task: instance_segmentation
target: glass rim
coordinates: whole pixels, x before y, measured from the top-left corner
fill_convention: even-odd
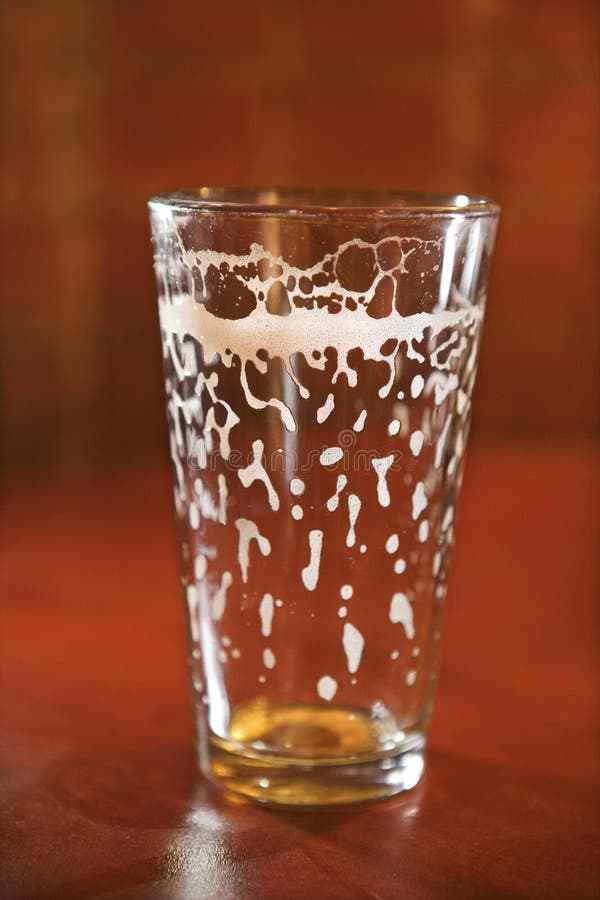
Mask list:
[[[429,218],[453,216],[479,217],[483,216],[498,217],[501,207],[489,197],[456,193],[444,193],[389,189],[319,188],[288,186],[259,187],[233,187],[203,186],[198,188],[160,193],[148,199],[148,207],[165,207],[177,212],[232,212],[240,215],[300,218],[315,217],[327,218],[359,216],[383,218]]]

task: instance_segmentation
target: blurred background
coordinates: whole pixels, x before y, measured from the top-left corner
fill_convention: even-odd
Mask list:
[[[122,463],[151,463],[168,458],[158,326],[145,201],[154,192],[203,184],[285,183],[302,185],[373,186],[490,194],[503,205],[474,417],[473,439],[593,437],[599,433],[599,147],[598,0],[431,0],[425,3],[390,0],[231,0],[227,2],[136,0],[4,0],[1,6],[3,63],[2,272],[4,464],[73,474]]]

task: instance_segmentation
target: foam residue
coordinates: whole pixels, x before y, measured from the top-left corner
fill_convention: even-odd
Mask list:
[[[457,388],[459,383],[458,378],[455,373],[450,373],[446,378],[445,376],[443,386],[437,383],[434,390],[435,402],[437,406],[441,405],[446,398]]]
[[[325,349],[334,347],[337,354],[337,368],[332,378],[333,385],[343,372],[352,388],[357,385],[357,372],[349,365],[348,356],[359,345],[366,359],[385,363],[389,372],[388,382],[378,393],[385,397],[393,384],[397,357],[403,344],[409,358],[423,360],[413,345],[423,340],[425,329],[434,337],[447,328],[465,328],[478,324],[481,314],[477,308],[467,304],[458,309],[416,313],[410,316],[403,316],[394,308],[383,319],[369,316],[368,309],[381,279],[390,275],[382,270],[367,292],[351,291],[330,280],[322,287],[312,286],[312,298],[323,296],[353,301],[355,308],[351,309],[341,303],[335,316],[326,308],[308,308],[294,304],[287,316],[272,315],[263,300],[270,285],[256,276],[243,275],[244,267],[268,258],[282,273],[279,283],[284,284],[287,278],[317,274],[331,259],[330,255],[309,270],[299,270],[255,244],[248,255],[229,255],[210,250],[182,252],[189,269],[196,268],[204,280],[208,268],[228,270],[243,286],[254,294],[257,305],[244,318],[229,320],[214,315],[191,294],[182,294],[158,301],[166,348],[180,377],[183,371],[174,346],[173,337],[201,336],[205,360],[208,365],[218,356],[226,367],[231,367],[234,356],[240,360],[240,382],[248,405],[258,410],[271,405],[279,411],[283,423],[289,431],[296,431],[295,419],[290,407],[275,396],[265,401],[253,395],[248,383],[247,367],[250,363],[261,373],[266,373],[267,363],[260,352],[281,358],[292,382],[299,389],[291,359],[298,353],[309,366],[323,371],[326,364]],[[452,365],[452,354],[446,354],[443,363],[432,353],[431,364],[442,371]],[[338,248],[338,255],[351,246],[368,247],[363,240],[355,239]],[[393,339],[393,351],[387,354],[381,349]],[[413,382],[413,396],[421,378],[419,374]],[[407,250],[403,259],[415,248]],[[399,262],[400,271],[405,263]]]
[[[330,676],[326,675],[320,678],[317,684],[317,694],[325,701],[331,701],[337,692],[338,685],[336,680]]]
[[[323,531],[316,529],[310,531],[309,536],[310,559],[308,565],[302,569],[301,577],[304,585],[307,590],[312,591],[315,589],[318,582],[323,538]]]
[[[192,640],[195,644],[199,641],[198,607],[199,600],[197,588],[193,585],[189,585],[186,590],[186,598],[188,609],[190,628]]]
[[[372,465],[377,474],[377,495],[379,503],[382,507],[386,507],[390,505],[391,500],[387,483],[387,473],[394,460],[394,454],[381,458],[376,458],[371,460]]]
[[[293,477],[290,483],[290,489],[291,493],[295,496],[300,496],[304,493],[305,489],[305,484],[303,480],[299,478]]]
[[[276,660],[273,651],[269,648],[265,648],[263,652],[263,663],[266,669],[273,669],[276,664]]]
[[[424,385],[424,377],[420,374],[416,374],[411,383],[411,395],[413,399],[417,399],[423,391]]]
[[[350,623],[345,623],[344,626],[342,641],[347,660],[348,671],[353,674],[358,670],[360,663],[365,643],[363,635],[355,626]]]
[[[224,474],[220,473],[217,479],[219,495],[219,501],[217,517],[217,521],[221,524],[226,524],[227,514],[227,502],[228,492],[226,478]]]
[[[269,637],[271,633],[274,610],[274,599],[272,595],[267,592],[262,599],[259,608],[259,614],[261,622],[261,632],[264,637]]]
[[[214,595],[212,603],[212,617],[213,621],[220,621],[225,611],[227,590],[231,585],[233,581],[232,575],[229,571],[225,571],[222,576],[220,585]]]
[[[353,430],[358,433],[363,431],[365,424],[367,416],[367,410],[363,409],[357,418],[353,426]]]
[[[196,555],[194,563],[194,575],[197,580],[201,580],[205,576],[207,569],[207,559],[205,555],[201,553]]]
[[[389,554],[394,554],[398,550],[399,546],[399,537],[397,533],[392,533],[387,539],[385,545],[386,552]]]
[[[424,433],[420,430],[416,430],[410,435],[409,445],[411,452],[415,457],[419,455],[423,447],[424,441]]]
[[[356,541],[355,528],[356,523],[361,507],[361,502],[359,497],[354,494],[350,494],[348,497],[349,528],[346,539],[346,547],[353,547]]]
[[[202,518],[226,525],[227,499],[228,491],[225,476],[220,472],[217,481],[219,495],[217,504],[199,476],[195,478],[193,484],[193,489],[196,500],[190,502],[190,527],[197,529]]]
[[[339,496],[341,492],[345,487],[347,483],[347,477],[341,473],[337,479],[337,483],[335,493],[327,501],[327,509],[331,512],[335,511],[338,507],[339,503]]]
[[[412,516],[413,520],[416,520],[427,506],[428,502],[423,481],[419,481],[416,485],[412,497]]]
[[[207,413],[204,426],[204,432],[205,438],[213,430],[218,434],[221,454],[225,460],[229,459],[231,450],[230,445],[230,433],[234,426],[238,424],[240,420],[239,416],[235,413],[230,405],[216,394],[216,388],[219,382],[218,373],[212,372],[208,377],[201,373],[198,376],[195,390],[196,396],[201,397],[204,390],[209,394],[212,404]],[[216,410],[219,406],[226,412],[224,425],[218,425],[216,418]]]
[[[320,453],[320,462],[322,466],[331,466],[336,464],[343,458],[343,450],[339,447],[335,446],[326,448]]]
[[[440,467],[442,462],[443,456],[445,450],[451,422],[450,416],[448,416],[445,421],[436,445],[434,464],[436,468]]]
[[[255,523],[245,518],[239,518],[234,522],[239,534],[238,558],[242,575],[243,582],[246,583],[248,579],[249,555],[250,542],[254,539],[257,543],[260,551],[263,556],[268,556],[271,551],[271,545],[269,540],[260,533]]]
[[[441,525],[442,532],[447,531],[453,521],[454,515],[454,510],[453,506],[448,506],[445,510]]]
[[[407,639],[412,640],[415,634],[413,619],[413,610],[407,596],[402,593],[395,593],[391,599],[389,617],[392,623],[402,623]]]
[[[317,420],[319,424],[323,423],[327,419],[334,408],[335,404],[334,397],[333,393],[330,393],[327,398],[322,407],[317,410]]]
[[[200,517],[198,507],[195,502],[191,501],[189,505],[188,514],[188,519],[191,530],[198,530],[200,523]]]
[[[243,469],[238,470],[238,476],[244,487],[248,488],[254,481],[259,480],[265,485],[270,506],[276,512],[279,508],[279,498],[274,488],[270,478],[262,462],[264,447],[262,440],[258,439],[252,443],[253,462]]]

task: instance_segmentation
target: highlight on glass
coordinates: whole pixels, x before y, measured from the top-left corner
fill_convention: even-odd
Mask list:
[[[293,805],[328,805],[385,797],[414,786],[420,780],[437,673],[444,602],[498,208],[485,198],[376,192],[203,188],[155,197],[150,202],[170,435],[199,760],[204,775],[220,787],[263,802]]]

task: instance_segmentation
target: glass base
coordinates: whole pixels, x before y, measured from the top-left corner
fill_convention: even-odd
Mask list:
[[[397,731],[392,735],[381,720],[355,708],[306,704],[290,705],[273,705],[263,702],[242,707],[233,717],[230,728],[231,740],[225,740],[214,735],[209,736],[207,752],[202,753],[202,768],[206,776],[219,787],[259,802],[297,807],[349,804],[385,798],[414,787],[422,777],[424,766],[423,754],[425,741],[422,733],[403,734]]]

